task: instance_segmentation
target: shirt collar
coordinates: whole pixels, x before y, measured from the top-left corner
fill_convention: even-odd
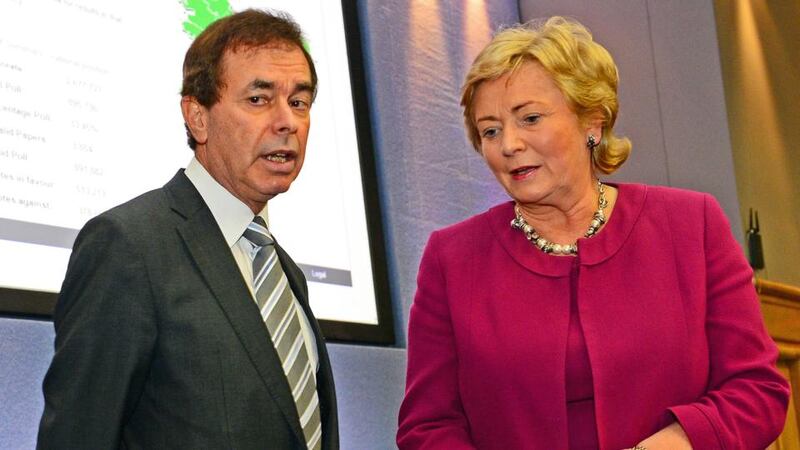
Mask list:
[[[242,235],[246,228],[252,221],[254,216],[249,207],[242,202],[216,181],[199,161],[193,156],[184,173],[196,188],[213,215],[229,247],[233,247]],[[268,225],[267,205],[258,213]]]

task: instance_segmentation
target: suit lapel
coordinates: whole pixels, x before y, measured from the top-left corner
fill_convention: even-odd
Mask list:
[[[256,305],[236,263],[213,216],[192,184],[180,171],[165,187],[170,194],[173,210],[185,218],[184,222],[177,226],[177,230],[201,274],[227,318],[265,384],[272,398],[282,411],[287,421],[299,440],[304,441],[295,404],[279,358]]]

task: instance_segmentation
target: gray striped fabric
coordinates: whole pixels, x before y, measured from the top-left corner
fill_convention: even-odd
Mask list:
[[[293,294],[277,256],[272,237],[261,217],[256,216],[243,235],[246,239],[259,248],[253,261],[253,285],[256,301],[273,343],[281,360],[293,396],[308,449],[321,450],[321,424],[319,402],[313,369],[310,363]]]

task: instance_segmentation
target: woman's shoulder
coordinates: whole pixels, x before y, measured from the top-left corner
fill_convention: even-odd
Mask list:
[[[431,234],[430,242],[435,242],[439,245],[446,245],[450,242],[460,246],[467,245],[474,245],[479,242],[486,240],[486,237],[493,234],[493,229],[498,222],[510,221],[509,217],[513,219],[513,201],[508,201],[494,206],[483,212],[472,216],[464,220],[436,230]]]
[[[705,197],[709,195],[709,194],[703,192],[677,187],[654,185],[643,185],[648,191],[658,195],[665,199],[673,201],[694,202],[703,202]]]
[[[656,215],[669,223],[671,227],[685,233],[690,233],[704,227],[707,221],[728,221],[720,204],[712,194],[688,189],[656,185],[632,184],[618,184],[620,201],[641,205],[641,210],[644,215]],[[631,201],[632,198],[639,198],[639,201]]]
[[[715,202],[714,198],[710,194],[683,188],[657,185],[630,183],[619,183],[614,185],[620,192],[619,197],[624,201],[634,197],[641,197],[648,203],[656,202],[665,204],[670,208],[678,208],[678,211],[684,212],[697,210],[702,211],[705,205],[709,200]]]

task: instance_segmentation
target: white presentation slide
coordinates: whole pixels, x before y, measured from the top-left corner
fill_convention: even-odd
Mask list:
[[[183,57],[196,32],[192,27],[215,9],[228,8],[237,11],[250,7],[273,8],[289,12],[304,31],[319,77],[318,95],[311,112],[311,129],[304,168],[289,192],[273,199],[268,206],[271,231],[304,271],[309,282],[311,305],[319,319],[377,325],[378,321],[362,182],[341,6],[339,1],[324,0],[260,1],[146,0],[132,1],[80,0],[0,0],[0,287],[49,292],[59,291],[75,236],[87,220],[105,210],[164,184],[191,159],[179,106]]]

